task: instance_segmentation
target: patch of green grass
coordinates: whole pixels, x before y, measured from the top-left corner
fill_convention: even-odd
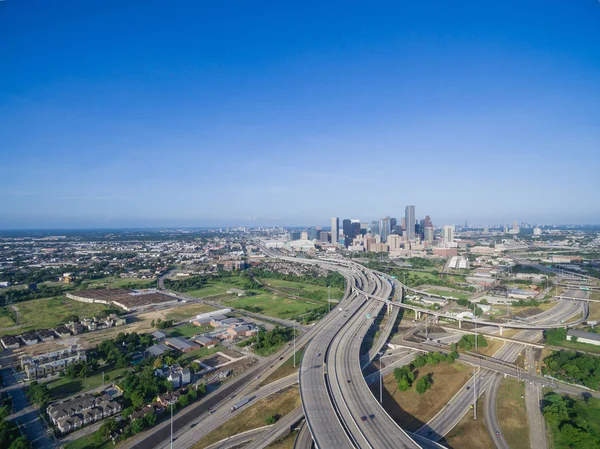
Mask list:
[[[20,320],[20,326],[17,332],[23,332],[33,330],[52,328],[64,323],[67,318],[73,315],[77,315],[81,318],[87,317],[91,317],[106,309],[106,306],[101,304],[92,304],[75,301],[62,296],[54,298],[44,298],[20,302],[15,306],[19,308]]]
[[[256,307],[260,309],[259,313],[278,318],[290,318],[309,311],[322,305],[322,303],[317,301],[308,302],[308,301],[294,299],[273,293],[264,292],[254,296],[242,297],[236,297],[223,302],[228,306],[243,309],[246,307]]]
[[[201,289],[193,290],[185,292],[185,294],[190,296],[197,297],[204,297],[214,295],[226,294],[227,290],[234,288],[240,288],[236,283],[230,282],[217,281],[215,282],[211,282]]]
[[[108,439],[99,446],[95,444],[94,439],[94,433],[83,437],[68,443],[64,447],[67,449],[113,449],[114,445],[111,440]]]
[[[205,333],[215,329],[210,326],[202,326],[200,327],[193,324],[185,324],[182,325],[166,329],[163,330],[168,333],[173,337],[185,337],[189,338],[197,334]]]
[[[110,288],[121,288],[129,286],[133,286],[133,288],[155,288],[157,285],[157,279],[151,279],[123,278],[112,276],[108,276],[103,278],[91,280],[83,280],[77,289],[87,289]]]
[[[190,363],[194,360],[199,359],[220,351],[224,348],[220,345],[218,345],[213,348],[201,348],[195,351],[185,354],[179,359],[180,363]]]
[[[466,299],[471,298],[472,294],[464,292],[452,291],[453,290],[431,289],[427,289],[426,292],[442,296],[451,297],[458,299]]]
[[[11,318],[11,315],[8,307],[0,307],[0,328],[10,327],[16,325],[15,321]]]
[[[172,309],[166,314],[165,319],[168,320],[173,320],[175,323],[184,319],[190,319],[196,316],[196,315],[217,310],[215,307],[205,304],[189,304],[187,305],[179,306]]]
[[[127,372],[127,368],[118,368],[106,367],[105,370],[100,369],[91,375],[83,378],[70,379],[66,377],[62,377],[54,381],[48,383],[47,385],[53,398],[59,398],[73,395],[86,390],[96,388],[103,384],[102,377],[102,372],[104,371],[104,385],[110,385],[122,377]]]
[[[503,379],[498,391],[496,409],[497,407],[498,420],[510,449],[529,449],[529,432],[525,402],[522,397],[524,394],[524,384],[514,379]]]
[[[567,349],[583,352],[587,352],[596,354],[600,354],[600,346],[584,343],[578,342],[574,342],[567,340],[559,342],[554,342],[554,345]]]
[[[285,280],[268,278],[261,278],[260,282],[266,286],[273,288],[285,293],[293,295],[297,295],[301,297],[319,301],[326,301],[328,297],[328,287],[300,282],[289,281]],[[331,288],[331,299],[340,299],[344,294],[343,290],[336,288]]]

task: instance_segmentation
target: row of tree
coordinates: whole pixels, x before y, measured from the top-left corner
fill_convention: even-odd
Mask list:
[[[452,353],[446,354],[439,352],[432,352],[416,357],[410,365],[406,365],[400,368],[394,369],[394,376],[398,384],[399,391],[406,391],[411,388],[418,376],[418,372],[416,370],[429,364],[436,365],[441,362],[452,363],[460,356],[455,350]],[[420,394],[425,393],[433,384],[432,373],[420,377],[415,386],[416,391]]]
[[[544,359],[545,367],[542,368],[542,373],[569,382],[580,384],[594,390],[598,390],[600,385],[600,357],[592,355],[574,352],[575,351],[553,351],[552,354]]]

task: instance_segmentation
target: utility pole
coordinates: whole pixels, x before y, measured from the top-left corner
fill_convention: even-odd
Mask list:
[[[477,405],[477,397],[476,393],[477,385],[477,372],[475,369],[475,365],[474,368],[474,373],[473,392],[473,404],[474,416],[474,420],[478,419],[477,418],[477,413],[476,409]]]
[[[381,358],[383,354],[383,352],[380,352],[379,355],[379,371],[380,389],[379,387],[380,395],[380,404],[382,404],[382,374],[381,369],[382,371],[381,362]]]
[[[175,402],[174,401],[170,401],[169,403],[171,410],[171,416],[170,429],[171,433],[170,442],[170,448],[173,449],[173,410]]]
[[[475,340],[476,352],[478,352],[478,338],[477,327],[477,323],[475,323]]]
[[[330,286],[328,286],[328,304],[329,310],[328,309],[329,313],[331,309],[331,301]]]
[[[294,335],[294,367],[296,367],[296,323],[294,320],[294,331],[293,329]]]

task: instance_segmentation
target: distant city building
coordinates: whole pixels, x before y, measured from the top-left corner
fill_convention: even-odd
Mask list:
[[[317,228],[313,227],[309,227],[307,230],[307,239],[310,240],[317,240],[319,231]]]
[[[443,242],[447,244],[449,243],[453,243],[454,241],[454,227],[449,225],[445,225],[442,229],[442,236]]]
[[[397,219],[392,217],[391,219],[390,217],[390,227],[392,231],[398,224],[398,223]]]
[[[329,238],[330,236],[329,232],[321,230],[319,233],[318,240],[322,242],[329,242]]]
[[[542,233],[541,228],[537,227],[535,227],[533,231],[533,235],[536,236],[540,236]]]
[[[299,231],[291,231],[290,234],[290,240],[294,241],[295,240],[300,240],[301,238],[301,232]]]
[[[343,233],[344,243],[346,247],[350,246],[354,237],[352,227],[352,223],[350,219],[344,219],[343,222]]]
[[[486,234],[490,233],[489,232],[489,228],[488,225],[485,225],[483,229],[483,233]]]
[[[351,220],[352,234],[353,232],[352,236],[353,238],[358,236],[361,235],[361,225],[359,220]]]
[[[376,235],[380,234],[380,225],[378,221],[372,221],[370,227],[370,234],[372,235]]]
[[[431,243],[434,239],[434,231],[433,227],[425,227],[424,230],[424,240]]]
[[[390,234],[387,239],[387,243],[389,246],[390,250],[398,249],[401,248],[402,239],[400,235],[394,234]]]
[[[405,213],[405,229],[407,233],[407,237],[409,240],[415,237],[415,205],[406,206]]]
[[[387,241],[387,237],[391,234],[391,222],[390,217],[385,217],[380,220],[379,233],[381,237],[382,242],[386,242]]]
[[[337,217],[332,217],[331,222],[331,242],[334,244],[338,243],[339,239],[339,218]]]
[[[301,232],[301,236],[300,240],[309,240],[308,237],[308,233],[307,231],[303,231]]]

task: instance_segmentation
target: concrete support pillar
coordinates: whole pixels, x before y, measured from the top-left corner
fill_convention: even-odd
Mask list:
[[[459,324],[459,329],[463,328],[462,327],[462,320],[458,320]]]
[[[500,336],[504,335],[503,334],[503,327],[500,327]]]

